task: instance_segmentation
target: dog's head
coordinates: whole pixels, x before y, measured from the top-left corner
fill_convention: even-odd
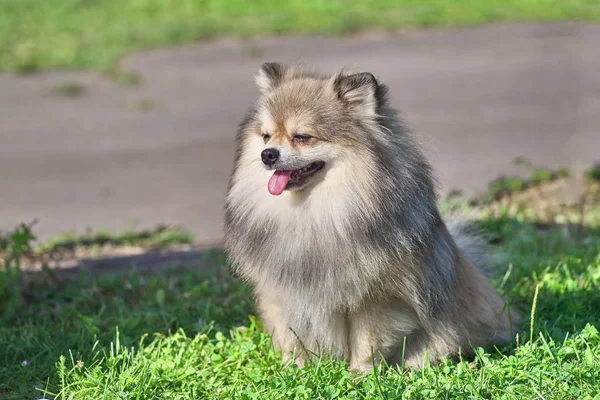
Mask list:
[[[256,80],[261,92],[254,124],[249,134],[256,152],[253,156],[259,159],[265,169],[273,171],[267,185],[270,194],[279,195],[285,190],[299,191],[319,184],[335,164],[346,161],[349,154],[370,148],[373,132],[377,131],[380,108],[385,100],[386,89],[369,73],[354,74],[343,72],[327,77],[308,72],[302,68],[274,63],[262,64]]]

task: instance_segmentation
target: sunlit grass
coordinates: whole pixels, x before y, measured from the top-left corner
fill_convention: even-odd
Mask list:
[[[11,70],[23,73],[49,68],[96,68],[113,72],[117,59],[128,52],[225,35],[248,36],[255,34],[310,33],[341,34],[367,29],[410,29],[434,26],[461,26],[497,21],[546,21],[575,20],[595,21],[600,18],[600,2],[596,0],[480,0],[469,1],[449,0],[377,0],[373,1],[363,0],[348,1],[294,0],[283,2],[271,0],[177,0],[96,1],[88,0],[0,0],[0,70]]]

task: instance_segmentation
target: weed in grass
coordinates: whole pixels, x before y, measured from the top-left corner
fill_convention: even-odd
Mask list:
[[[11,57],[7,57],[5,68],[9,71],[12,71],[22,75],[29,74],[37,71],[40,67],[38,60],[39,55],[39,50],[33,40],[26,40],[15,44],[12,52]]]
[[[52,91],[55,94],[59,96],[70,97],[79,97],[85,93],[85,87],[81,83],[70,81],[64,82],[56,86]]]
[[[21,288],[20,284],[21,262],[21,255],[31,252],[32,242],[36,239],[31,230],[33,223],[31,224],[22,224],[13,231],[6,235],[0,235],[0,324],[4,323],[15,314],[22,304]]]
[[[149,112],[155,109],[156,108],[156,104],[150,99],[140,98],[142,99],[137,99],[134,101],[128,103],[128,108],[135,111],[145,112]]]
[[[115,80],[118,85],[123,86],[140,86],[143,82],[143,78],[140,74],[135,71],[125,70],[116,65],[112,64],[107,67],[101,69],[107,75]]]
[[[143,79],[141,75],[135,72],[128,71],[120,71],[116,73],[116,80],[119,85],[126,86],[137,86],[143,84]]]
[[[531,187],[535,187],[545,183],[552,182],[569,176],[569,171],[564,168],[555,170],[547,169],[531,169],[530,175],[528,178],[516,177],[500,177],[490,183],[487,192],[476,201],[480,204],[489,203],[504,197],[510,196],[511,194],[521,192],[526,189]]]
[[[263,47],[256,45],[249,45],[245,50],[245,55],[250,58],[261,58],[265,56],[265,50]]]

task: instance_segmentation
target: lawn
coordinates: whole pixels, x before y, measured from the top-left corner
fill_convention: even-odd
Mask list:
[[[248,37],[256,34],[309,33],[342,34],[367,29],[397,30],[436,26],[460,26],[496,21],[549,21],[572,20],[597,21],[600,17],[600,0],[394,0],[330,0],[291,0],[284,2],[272,0],[135,0],[128,1],[109,0],[0,0],[0,70],[26,72],[49,68],[94,68],[114,71],[118,59],[127,52],[228,35]]]
[[[534,208],[528,206],[534,196],[550,196],[533,183],[525,192],[511,193],[484,206],[476,213],[462,202],[445,203],[444,210],[469,210],[488,239],[507,255],[507,261],[499,265],[493,283],[526,318],[515,342],[502,348],[479,350],[476,358],[412,371],[378,365],[369,376],[353,377],[345,364],[325,359],[300,371],[295,365],[280,366],[280,357],[256,319],[250,288],[230,276],[223,253],[209,251],[199,265],[176,265],[147,274],[127,268],[121,274],[83,271],[75,278],[65,279],[58,270],[22,271],[19,278],[12,268],[0,273],[0,399],[224,399],[407,398],[600,399],[600,209],[597,183],[586,208],[561,206],[552,199]],[[30,239],[27,229],[18,229],[4,254],[5,264],[15,266],[15,256],[24,252]]]

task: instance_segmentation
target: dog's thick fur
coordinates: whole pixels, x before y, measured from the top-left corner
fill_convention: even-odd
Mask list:
[[[311,354],[328,355],[347,361],[354,370],[367,370],[382,357],[388,362],[420,367],[426,354],[431,362],[458,355],[471,356],[473,348],[505,342],[512,337],[504,303],[475,264],[482,262],[476,242],[449,230],[439,214],[431,169],[414,137],[399,120],[387,100],[387,88],[368,73],[354,74],[342,72],[332,76],[322,76],[299,67],[268,63],[263,65],[256,79],[261,93],[258,102],[242,123],[237,136],[237,151],[226,202],[226,250],[234,271],[254,287],[259,312],[277,347],[288,357],[293,353],[301,365]],[[266,188],[274,169],[297,169],[321,160],[326,164],[306,186],[273,197]],[[261,163],[261,153],[267,146],[281,149],[281,160],[270,169]],[[298,132],[312,136],[308,143],[297,144],[292,137]]]

